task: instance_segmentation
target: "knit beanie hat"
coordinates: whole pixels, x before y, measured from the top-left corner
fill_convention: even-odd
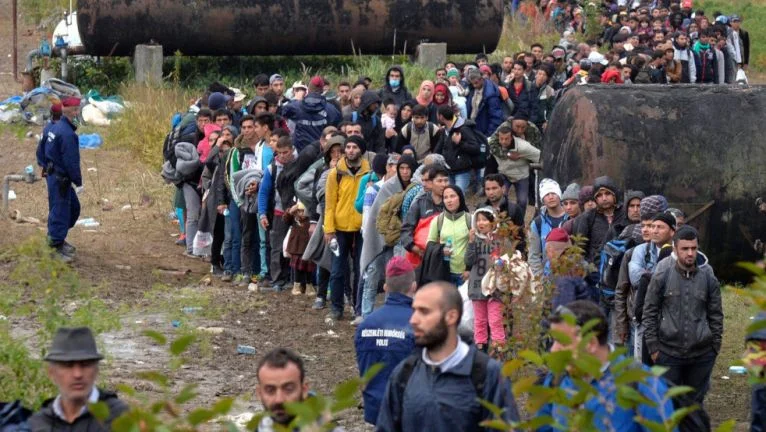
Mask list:
[[[563,193],[561,197],[562,201],[571,200],[579,200],[580,186],[576,183],[570,183],[566,188]]]
[[[586,202],[594,200],[593,199],[593,186],[589,185],[585,186],[583,186],[580,190],[579,197],[580,205],[583,206]]]
[[[453,68],[450,68],[447,72],[447,78],[452,77],[459,77],[459,73],[457,69]]]
[[[562,194],[559,184],[555,180],[548,178],[544,178],[540,183],[539,187],[540,197],[541,202],[545,196],[550,193],[555,193],[561,200]]]
[[[668,203],[665,197],[661,195],[652,195],[642,199],[640,205],[640,212],[641,220],[648,220],[654,217],[654,215],[658,213],[663,212],[668,209]]]
[[[415,280],[415,272],[411,263],[406,258],[399,256],[394,256],[388,263],[386,267],[386,285],[387,285],[397,291],[401,291],[404,287],[408,288]]]
[[[561,228],[555,228],[550,231],[545,239],[546,243],[555,242],[568,243],[570,240],[569,236],[565,229]]]
[[[355,135],[351,135],[353,136],[349,136],[346,140],[346,144],[351,143],[355,143],[360,149],[362,154],[366,153],[367,149],[367,145],[365,140],[361,136]]]
[[[657,213],[652,219],[654,221],[660,221],[666,223],[674,232],[676,229],[676,222],[675,217],[674,217],[670,214],[662,212],[661,213]]]
[[[387,170],[386,169],[388,158],[385,154],[376,154],[372,161],[372,169],[374,173],[378,175],[378,178],[383,178],[385,175]]]

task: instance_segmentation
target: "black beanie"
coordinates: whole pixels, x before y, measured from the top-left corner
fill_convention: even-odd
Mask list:
[[[367,149],[367,145],[366,142],[363,137],[356,135],[352,135],[347,138],[346,143],[355,143],[360,149],[362,154],[366,153]]]
[[[385,176],[386,172],[388,156],[384,154],[376,154],[372,161],[372,170],[377,174],[379,178],[383,178]]]
[[[652,220],[655,221],[661,221],[665,223],[674,231],[676,230],[676,221],[674,217],[670,214],[663,212],[655,215]]]

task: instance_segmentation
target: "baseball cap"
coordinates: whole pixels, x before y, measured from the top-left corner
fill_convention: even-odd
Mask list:
[[[240,89],[236,88],[231,88],[231,89],[234,93],[233,99],[235,102],[239,102],[243,101],[246,97],[246,96]]]
[[[277,81],[284,81],[284,78],[279,74],[273,74],[269,79],[269,83],[270,85]]]
[[[307,86],[305,85],[300,81],[296,81],[292,86],[293,91],[294,90],[299,89],[308,90]]]
[[[554,58],[555,59],[559,59],[564,58],[566,53],[564,49],[562,48],[554,48],[551,53]]]

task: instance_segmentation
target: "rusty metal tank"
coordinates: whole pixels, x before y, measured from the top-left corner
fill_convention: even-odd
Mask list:
[[[412,52],[421,41],[446,42],[450,53],[492,52],[497,45],[503,25],[503,0],[77,0],[77,19],[83,43],[91,55],[131,55],[135,45],[153,42],[163,45],[166,55],[179,50],[185,55],[351,54],[353,49],[364,54],[386,54]]]
[[[689,223],[699,229],[701,236],[701,250],[708,256],[718,275],[727,280],[745,280],[748,275],[734,264],[739,261],[763,259],[763,252],[755,249],[756,240],[766,241],[766,215],[760,212],[755,202],[758,197],[766,197],[766,89],[760,86],[745,88],[723,86],[655,85],[623,86],[588,85],[575,87],[564,94],[555,107],[543,145],[544,174],[565,185],[573,181],[590,185],[597,176],[606,175],[613,177],[622,187],[666,196],[672,207],[679,207],[686,213]]]

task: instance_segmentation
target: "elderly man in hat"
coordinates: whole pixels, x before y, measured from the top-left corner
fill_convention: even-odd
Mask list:
[[[29,419],[29,425],[32,432],[44,432],[60,430],[67,430],[72,432],[87,431],[109,431],[113,420],[129,409],[127,405],[118,399],[116,394],[100,390],[95,385],[99,370],[98,363],[103,357],[97,350],[95,340],[89,327],[79,328],[60,328],[54,338],[52,346],[44,360],[48,363],[48,375],[59,389],[59,394],[54,399],[46,401],[40,410]],[[103,423],[89,413],[88,404],[104,402],[109,407],[109,416]]]
[[[48,228],[48,238],[49,244],[63,261],[70,262],[74,259],[76,248],[66,241],[67,233],[74,225],[80,214],[80,205],[75,188],[79,191],[82,187],[82,177],[80,167],[79,139],[73,122],[80,112],[80,98],[68,97],[61,100],[62,112],[61,119],[51,126],[47,133],[47,137],[43,137],[45,141],[44,148],[38,155],[38,163],[42,163],[46,176],[49,205]]]

